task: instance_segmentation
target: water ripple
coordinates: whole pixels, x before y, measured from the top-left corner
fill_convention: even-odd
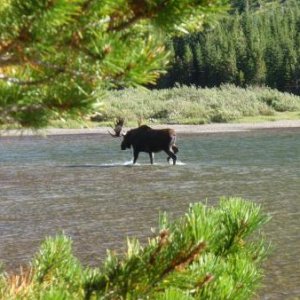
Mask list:
[[[205,201],[210,205],[215,205],[219,196],[240,196],[262,204],[264,210],[272,214],[272,220],[265,228],[267,236],[271,239],[275,250],[265,267],[267,272],[260,295],[260,299],[277,299],[290,298],[299,295],[300,269],[298,265],[300,214],[299,184],[300,172],[300,132],[284,130],[281,131],[204,135],[183,135],[178,137],[179,160],[176,166],[168,165],[165,154],[156,154],[154,166],[149,164],[148,154],[140,154],[138,165],[132,166],[131,151],[120,151],[119,141],[103,135],[58,136],[45,138],[39,137],[1,138],[0,149],[0,260],[5,263],[7,269],[12,269],[30,260],[44,237],[62,231],[73,237],[75,254],[86,264],[98,266],[105,255],[108,248],[120,251],[125,248],[125,236],[136,236],[144,241],[152,234],[149,228],[157,226],[158,215],[159,211],[166,211],[173,216],[179,216],[186,211],[190,202]]]

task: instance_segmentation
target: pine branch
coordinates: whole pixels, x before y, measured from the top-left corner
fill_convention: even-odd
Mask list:
[[[61,73],[66,73],[76,77],[80,77],[85,79],[86,81],[90,81],[99,80],[98,76],[87,75],[86,73],[61,66],[41,61],[27,60],[27,64],[33,65],[54,71],[54,73],[50,75],[48,75],[43,78],[36,80],[22,80],[18,78],[14,77],[7,76],[3,74],[0,73],[0,80],[1,80],[22,86],[23,85],[38,85],[48,83],[48,82],[53,80],[58,75]]]
[[[22,103],[24,95],[28,95],[26,101],[48,104],[50,91],[55,89],[55,102],[64,104],[66,99],[75,98],[79,101],[73,101],[70,106],[66,106],[64,113],[81,110],[86,111],[86,103],[90,103],[90,94],[96,85],[104,88],[133,86],[154,83],[167,66],[169,58],[166,50],[162,48],[162,37],[148,25],[159,24],[165,31],[174,29],[173,25],[191,21],[190,15],[197,12],[191,10],[198,7],[203,3],[192,0],[177,1],[171,0],[131,0],[117,1],[78,0],[74,1],[64,0],[56,1],[4,0],[7,4],[0,12],[0,78],[3,93],[13,98],[17,86],[21,87],[17,96],[16,103]],[[19,115],[15,113],[15,123],[20,123]],[[85,90],[89,90],[89,94],[83,95]],[[39,95],[39,99],[33,99],[35,95]],[[138,21],[141,26],[134,26]]]
[[[154,252],[151,255],[149,261],[150,264],[153,265],[155,264],[157,256],[163,247],[169,243],[169,239],[170,233],[168,229],[165,229],[160,232],[158,240],[158,245]]]
[[[10,51],[14,46],[16,42],[16,39],[8,42],[3,41],[1,42],[0,43],[0,57]]]
[[[134,13],[133,17],[127,21],[118,25],[113,26],[112,24],[110,25],[108,30],[111,31],[122,31],[128,28],[136,23],[142,19],[151,19],[161,12],[167,7],[169,0],[165,0],[160,4],[155,7],[156,8],[151,11],[151,10],[144,9],[147,7],[147,3],[144,1],[138,1],[131,3],[131,7]]]
[[[11,66],[15,66],[20,64],[20,60],[17,58],[13,56],[5,55],[2,56],[2,58],[0,53],[0,68],[3,68]]]
[[[206,243],[205,242],[201,242],[193,248],[189,250],[190,251],[186,254],[179,253],[179,255],[173,259],[173,260],[169,266],[163,271],[160,277],[160,281],[161,280],[167,275],[171,272],[175,270],[181,270],[185,268],[195,260],[201,253],[205,248],[206,247]]]
[[[54,78],[57,74],[50,76],[48,76],[42,79],[36,80],[21,80],[18,78],[5,76],[4,74],[0,74],[0,80],[1,80],[15,84],[20,85],[38,85],[49,82],[50,80]]]

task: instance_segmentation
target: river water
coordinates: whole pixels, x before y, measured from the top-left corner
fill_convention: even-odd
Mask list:
[[[73,239],[75,255],[86,265],[99,266],[108,248],[120,252],[124,249],[126,236],[135,236],[145,241],[147,236],[152,236],[150,228],[157,225],[159,211],[166,211],[173,217],[179,216],[186,212],[190,202],[205,201],[210,205],[215,205],[221,196],[239,196],[260,203],[264,211],[272,214],[272,220],[263,228],[272,243],[274,250],[265,265],[266,273],[263,287],[260,291],[259,299],[292,299],[300,294],[300,129],[285,129],[244,132],[245,133],[182,134],[178,137],[179,155],[179,162],[177,166],[167,165],[165,153],[156,154],[156,165],[150,166],[148,155],[141,154],[137,166],[130,165],[131,155],[130,151],[120,151],[120,139],[113,139],[109,135],[89,134],[81,135],[0,137],[0,258],[6,270],[11,270],[30,261],[44,237],[63,231]]]

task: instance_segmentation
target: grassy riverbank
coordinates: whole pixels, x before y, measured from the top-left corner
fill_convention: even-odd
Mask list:
[[[287,93],[282,93],[278,91],[264,87],[249,87],[245,89],[229,85],[225,85],[219,88],[200,88],[183,86],[170,89],[155,90],[137,89],[130,89],[108,92],[105,97],[99,101],[99,107],[95,114],[97,120],[96,125],[108,125],[116,118],[121,117],[125,117],[129,125],[135,125],[139,122],[151,124],[184,124],[193,125],[213,123],[244,122],[255,122],[281,120],[293,120],[300,119],[300,97]],[[54,126],[59,124],[54,122]],[[88,126],[93,126],[90,122]]]
[[[218,88],[200,88],[183,86],[170,89],[154,90],[140,89],[128,89],[116,91],[109,91],[104,95],[99,95],[98,99],[98,103],[95,108],[94,112],[84,118],[72,119],[58,119],[50,121],[50,128],[78,129],[111,126],[117,117],[125,117],[127,127],[135,127],[141,123],[152,125],[168,124],[181,125],[199,125],[215,123],[253,123],[270,122],[284,120],[300,120],[300,97],[292,94],[280,92],[276,90],[264,87],[254,87],[242,88],[231,85],[225,85]],[[16,126],[10,125],[9,127],[3,124],[0,129],[17,129]]]

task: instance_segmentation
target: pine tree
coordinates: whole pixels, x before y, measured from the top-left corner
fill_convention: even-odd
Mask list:
[[[194,65],[194,63],[193,54],[190,46],[189,43],[186,43],[184,47],[183,61],[184,61],[184,73],[183,83],[185,84],[189,84],[193,83]]]
[[[203,55],[201,45],[200,43],[196,42],[194,45],[193,52],[194,50],[194,61],[195,75],[194,73],[195,81],[195,85],[199,85],[198,86],[205,81],[205,75],[204,77],[205,71],[205,65],[204,67],[205,58]]]
[[[268,247],[259,230],[270,218],[261,212],[259,205],[237,198],[222,198],[218,207],[208,207],[199,202],[191,205],[189,211],[181,218],[172,222],[165,213],[161,215],[157,236],[150,238],[148,244],[143,245],[136,239],[128,240],[127,252],[122,256],[113,252],[109,252],[101,268],[85,268],[72,254],[71,240],[63,235],[46,239],[33,261],[29,272],[7,277],[0,273],[0,299],[20,299],[24,300],[47,299],[155,299],[163,300],[224,299],[248,300],[252,298],[262,278],[262,263],[268,253]]]
[[[166,67],[169,57],[164,45],[164,37],[196,29],[203,20],[204,10],[213,11],[216,6],[223,5],[222,1],[212,0],[208,1],[184,0],[179,1],[163,0],[103,0],[2,0],[0,11],[0,124],[16,123],[22,126],[44,126],[52,118],[68,115],[77,116],[90,110],[103,90],[112,88],[116,88],[154,83]]]
[[[236,14],[225,17],[220,22],[200,33],[193,34],[188,38],[176,40],[175,55],[179,55],[176,49],[180,49],[180,43],[184,44],[188,41],[190,48],[193,49],[194,60],[192,81],[186,84],[195,83],[199,86],[217,86],[223,83],[234,83],[242,86],[249,85],[266,85],[284,91],[290,91],[299,92],[300,54],[300,8],[299,1],[289,0],[282,3],[263,1],[257,7],[250,9],[252,5],[241,14]],[[258,1],[244,1],[250,4],[258,3]]]

